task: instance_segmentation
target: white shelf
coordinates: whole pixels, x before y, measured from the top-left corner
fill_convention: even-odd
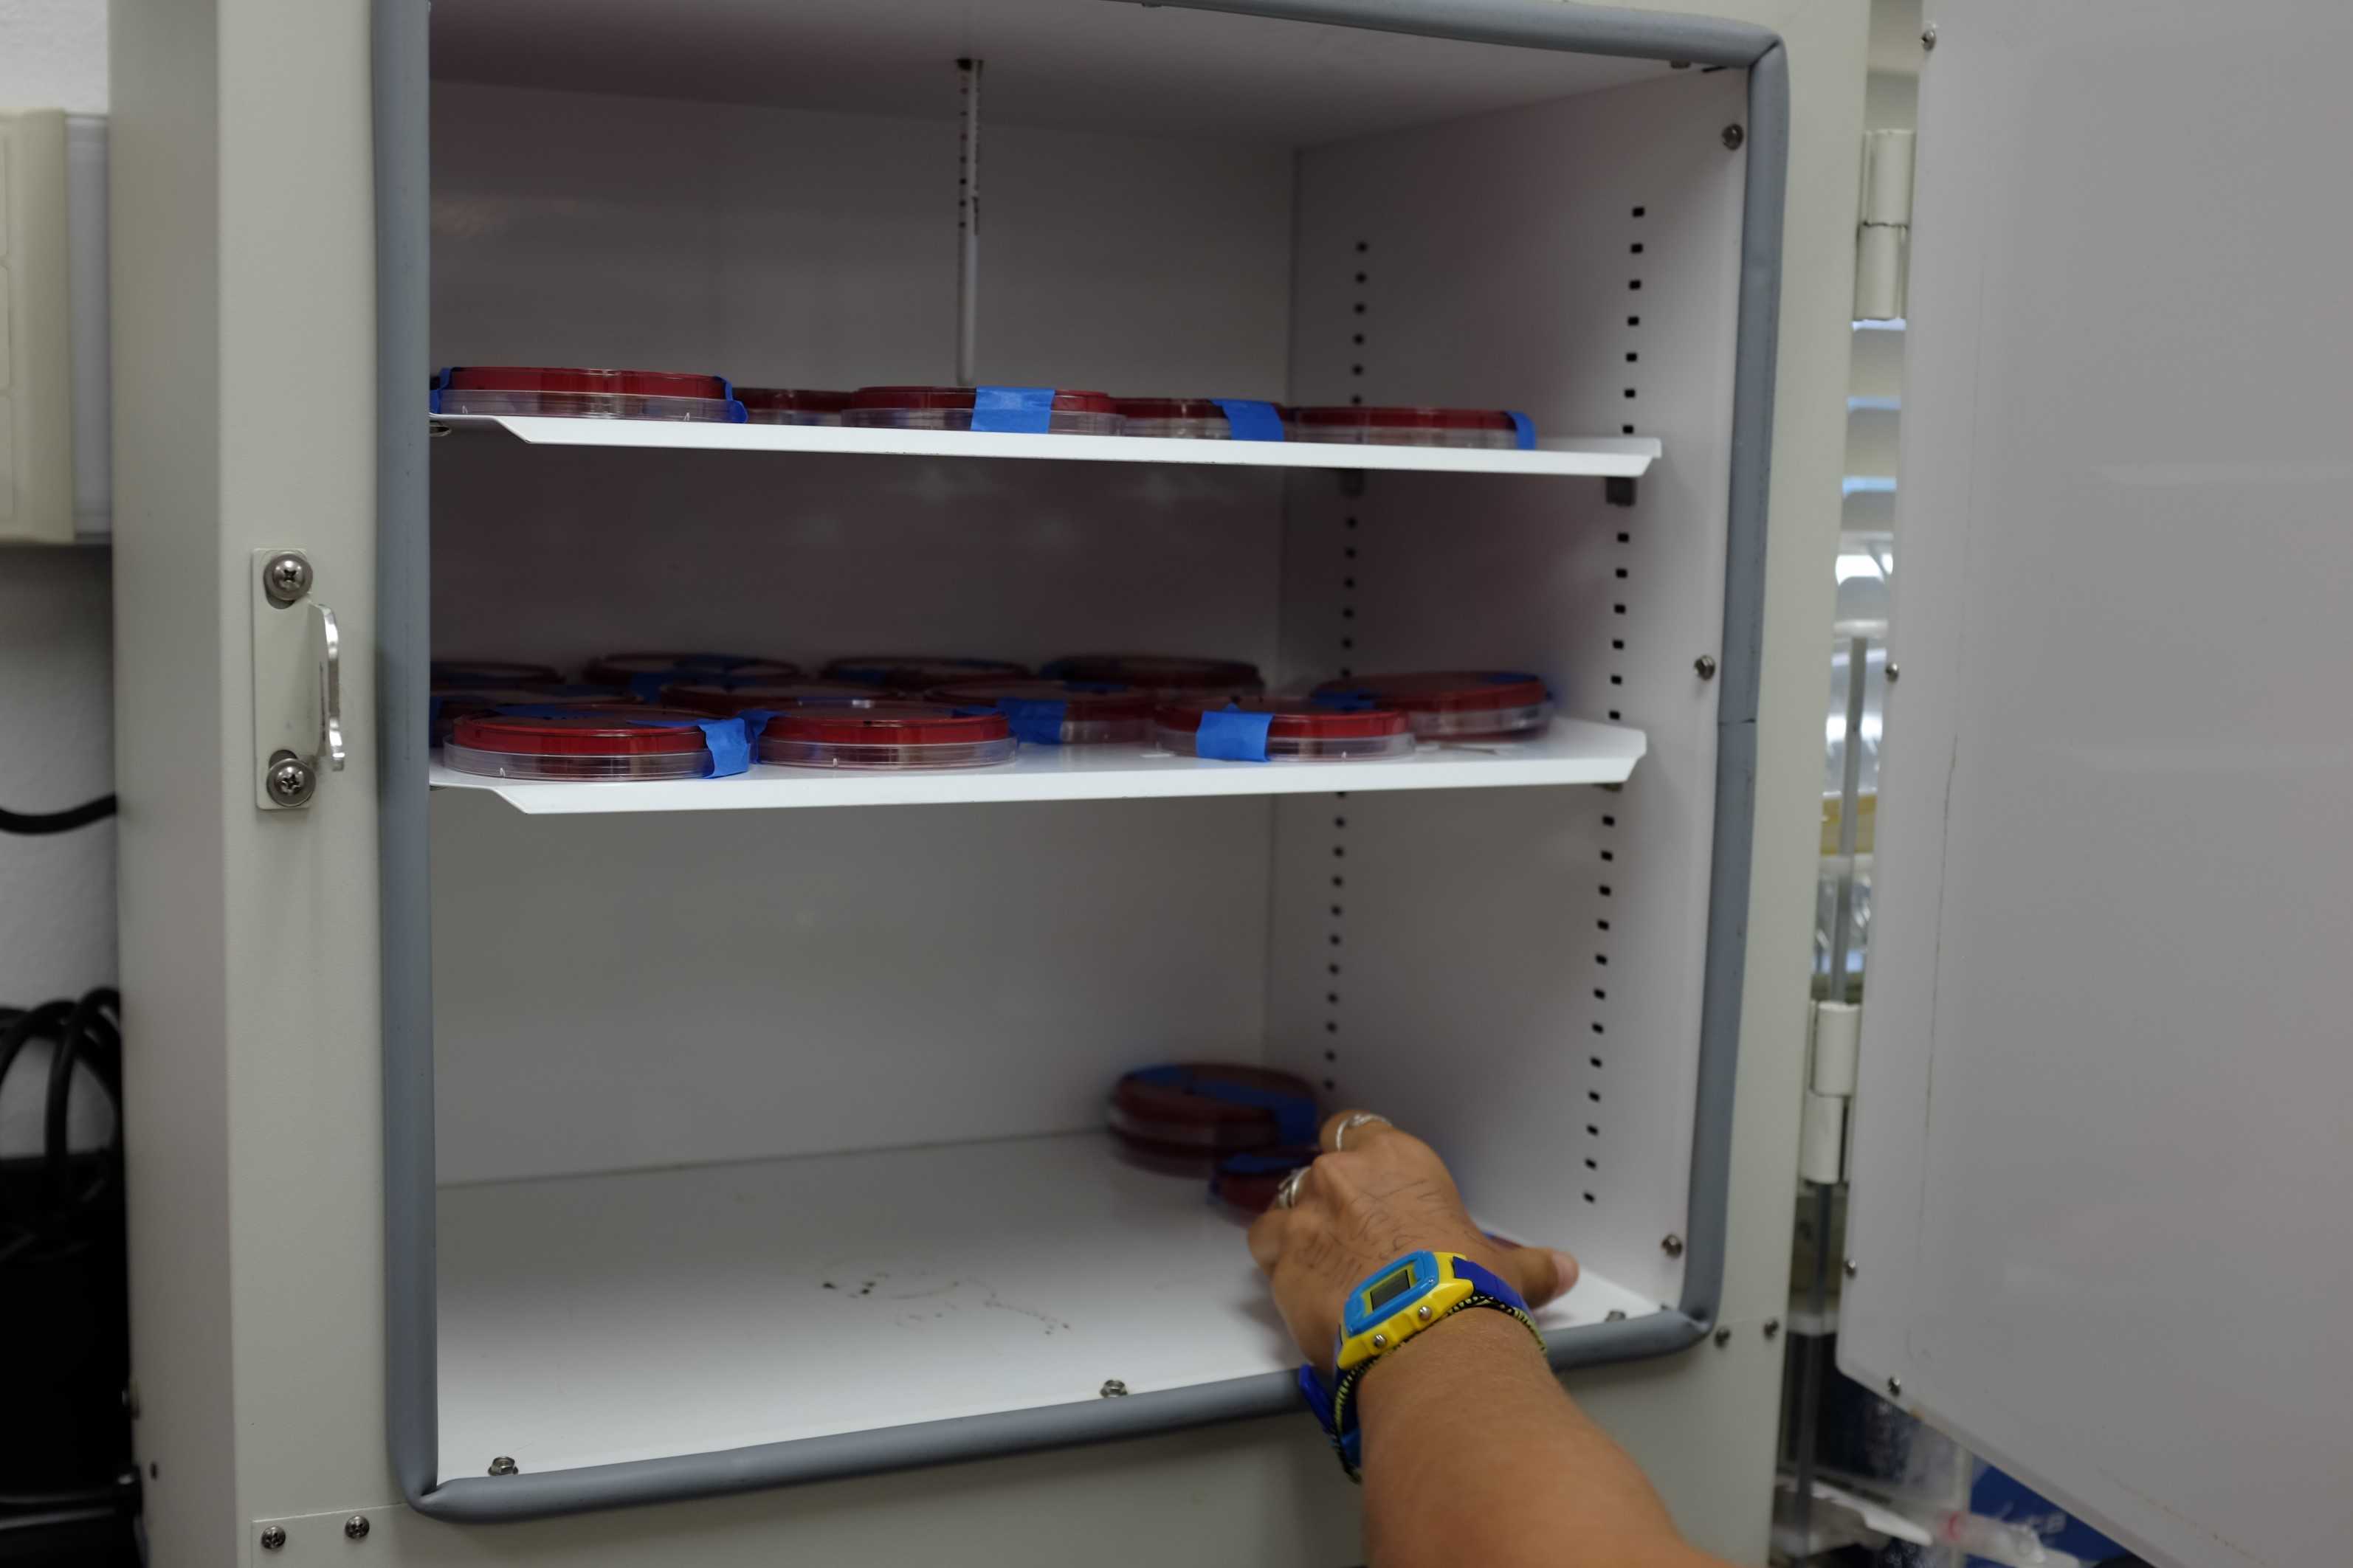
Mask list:
[[[1011,763],[967,770],[934,772],[856,772],[755,765],[744,773],[721,779],[592,783],[503,780],[431,765],[432,787],[491,791],[525,815],[558,815],[1305,794],[1332,792],[1607,784],[1624,782],[1647,748],[1641,730],[1581,721],[1556,721],[1544,735],[1529,742],[1421,746],[1411,757],[1295,763],[1205,761],[1144,746],[1056,747],[1024,745]]]
[[[457,430],[501,431],[532,445],[984,458],[1175,464],[1291,468],[1480,473],[1556,477],[1640,477],[1663,454],[1661,441],[1648,437],[1555,438],[1530,451],[1365,445],[855,428],[830,426],[478,416],[435,415],[434,423]]]
[[[439,1200],[439,1399],[443,1475],[479,1476],[501,1454],[532,1473],[1097,1398],[1107,1378],[1138,1394],[1291,1368],[1296,1361],[1245,1248],[1243,1219],[1207,1202],[1201,1180],[1127,1165],[1103,1133],[1090,1131],[990,1142],[446,1188]],[[1539,1315],[1547,1328],[1654,1312],[1659,1306],[1588,1272],[1571,1294]]]

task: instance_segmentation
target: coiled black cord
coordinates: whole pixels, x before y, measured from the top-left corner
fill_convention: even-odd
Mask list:
[[[56,813],[19,813],[0,807],[0,833],[25,836],[45,835],[69,831],[115,815],[118,809],[117,796],[110,794],[78,806]]]

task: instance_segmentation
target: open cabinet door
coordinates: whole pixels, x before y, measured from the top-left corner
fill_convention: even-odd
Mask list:
[[[1841,1363],[2163,1564],[2301,1564],[2353,1562],[2353,9],[2339,0],[1973,0],[1941,9],[1923,81],[1890,681]]]

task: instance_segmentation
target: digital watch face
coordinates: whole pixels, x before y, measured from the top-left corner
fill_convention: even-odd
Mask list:
[[[1414,1282],[1410,1266],[1398,1269],[1377,1282],[1367,1289],[1365,1300],[1366,1311],[1376,1311],[1406,1293]]]

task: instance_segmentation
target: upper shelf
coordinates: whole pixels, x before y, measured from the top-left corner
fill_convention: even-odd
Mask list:
[[[1527,742],[1424,745],[1408,758],[1306,763],[1210,762],[1142,746],[1061,747],[1023,746],[1013,762],[997,766],[948,771],[857,772],[761,765],[731,778],[607,783],[512,781],[432,767],[433,787],[492,791],[529,816],[1287,794],[1620,783],[1628,778],[1648,745],[1641,730],[1588,721],[1556,720],[1543,736]]]
[[[1534,451],[1149,437],[1010,434],[799,426],[436,414],[434,423],[457,430],[501,431],[533,445],[607,447],[1210,465],[1268,468],[1637,478],[1662,455],[1662,442],[1652,437],[1549,438]]]

